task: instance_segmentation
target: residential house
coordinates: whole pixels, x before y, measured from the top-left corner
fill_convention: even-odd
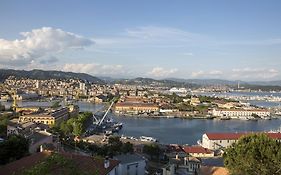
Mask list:
[[[121,162],[120,163],[117,169],[118,169],[118,175],[144,175],[145,173],[146,164],[146,160],[142,157],[140,155],[134,154],[123,154],[121,155],[116,156],[113,158]]]
[[[248,132],[243,133],[207,133],[203,134],[202,139],[202,143],[201,143],[203,147],[209,149],[214,150],[228,147],[232,144],[236,142],[239,138],[248,134],[252,134],[253,132]],[[276,140],[281,141],[281,133],[264,133],[267,135],[271,138]]]
[[[184,146],[183,149],[186,153],[193,157],[214,157],[214,151],[208,149],[201,146]]]

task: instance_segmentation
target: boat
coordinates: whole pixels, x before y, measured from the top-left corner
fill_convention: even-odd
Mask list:
[[[239,119],[242,120],[249,120],[249,118],[245,116],[240,116]]]
[[[247,119],[253,121],[257,121],[259,119],[253,116],[248,116]]]
[[[145,136],[141,136],[140,139],[140,141],[151,142],[157,142],[157,139],[156,139],[152,137]]]
[[[175,118],[175,116],[168,116],[170,115],[166,116],[166,118]]]
[[[114,128],[119,128],[120,130],[123,126],[123,123],[119,122],[121,123],[118,122],[113,125]]]
[[[271,117],[269,116],[261,116],[261,119],[267,120],[271,120]]]
[[[219,120],[230,120],[230,117],[225,116],[223,116],[219,118],[221,119]]]
[[[197,140],[197,144],[201,146],[202,146],[202,141],[201,140]]]
[[[106,130],[105,133],[106,136],[108,136],[112,134],[113,132],[109,130]]]

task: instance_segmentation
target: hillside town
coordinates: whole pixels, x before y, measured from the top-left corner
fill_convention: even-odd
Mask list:
[[[240,100],[240,98],[230,97],[223,98],[216,96],[208,96],[196,95],[192,89],[158,86],[153,85],[149,86],[114,84],[93,84],[91,83],[73,79],[65,80],[54,80],[18,79],[14,77],[9,77],[1,86],[1,101],[24,100],[37,100],[62,99],[66,101],[81,100],[96,103],[101,103],[108,102],[114,99],[117,102],[113,109],[116,114],[128,115],[151,116],[149,117],[168,116],[186,118],[206,118],[229,119],[253,120],[260,119],[270,119],[272,111],[267,109],[251,105]]]
[[[1,107],[1,143],[8,143],[11,138],[16,137],[29,140],[26,150],[27,156],[16,161],[3,160],[6,164],[0,168],[0,172],[7,174],[17,174],[28,169],[35,171],[32,167],[36,164],[36,160],[45,161],[50,161],[54,156],[74,163],[91,160],[88,165],[79,165],[79,169],[90,171],[86,166],[93,166],[95,171],[99,174],[131,174],[135,172],[139,174],[161,174],[165,175],[182,174],[207,174],[212,171],[222,174],[228,174],[228,170],[224,168],[222,156],[226,148],[230,147],[232,143],[236,143],[240,137],[252,134],[252,132],[236,133],[204,133],[196,145],[182,144],[163,144],[153,137],[144,136],[137,138],[128,136],[118,135],[118,131],[123,128],[121,123],[112,123],[105,116],[111,110],[116,116],[155,118],[209,119],[222,120],[248,120],[253,121],[274,119],[269,109],[250,105],[237,99],[198,95],[192,94],[192,89],[158,86],[154,84],[150,86],[115,84],[94,84],[77,79],[57,80],[19,79],[15,77],[9,77],[1,86],[1,102],[11,102],[11,108]],[[106,108],[110,102],[111,104],[102,118],[93,113],[80,111],[77,101],[82,101],[95,104],[103,104]],[[19,106],[18,102],[42,101],[53,101],[52,106]],[[271,139],[281,141],[281,134],[277,132],[271,133],[265,132]],[[28,160],[23,170],[16,166]],[[101,156],[102,158],[91,159],[92,156]]]

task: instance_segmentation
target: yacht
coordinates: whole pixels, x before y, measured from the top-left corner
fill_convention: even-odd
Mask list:
[[[157,142],[157,139],[156,139],[152,137],[145,136],[141,136],[140,139],[140,141],[151,142]]]

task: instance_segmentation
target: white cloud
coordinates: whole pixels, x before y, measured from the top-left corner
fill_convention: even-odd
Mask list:
[[[74,72],[85,73],[95,75],[113,75],[124,74],[126,71],[122,65],[111,65],[93,64],[65,64],[62,68],[63,71],[69,71]]]
[[[10,40],[0,39],[0,63],[6,65],[26,65],[30,64],[35,61],[39,58],[55,53],[63,51],[67,49],[76,48],[82,48],[86,46],[92,45],[94,42],[91,40],[87,39],[75,34],[68,32],[66,32],[60,29],[54,29],[50,27],[44,27],[39,29],[35,29],[30,32],[24,32],[20,33],[23,37],[23,39]]]
[[[194,54],[190,52],[185,52],[187,53],[183,53],[183,55],[188,56],[194,56]]]
[[[223,76],[223,72],[219,70],[204,71],[200,70],[201,71],[195,71],[191,73],[191,77],[196,78],[219,78],[222,74]]]
[[[197,34],[191,33],[180,29],[168,27],[147,26],[142,26],[144,27],[139,27],[131,29],[127,29],[126,31],[128,36],[133,37],[145,39],[151,39],[156,38],[165,39],[169,38],[178,39],[182,39],[186,40],[186,39],[190,38],[190,39],[196,36],[200,36]]]
[[[232,69],[232,74],[231,74],[233,78],[246,79],[256,79],[254,80],[263,79],[265,80],[275,78],[279,75],[280,75],[278,70],[270,68],[269,69],[263,68],[244,68],[240,69],[238,68],[234,68],[236,69]]]
[[[148,75],[155,77],[167,77],[174,74],[179,70],[174,68],[172,69],[165,69],[161,67],[157,67],[153,68],[149,73],[148,71]]]
[[[184,47],[188,45],[202,45],[202,42],[206,44],[208,40],[207,37],[200,34],[194,33],[180,29],[171,27],[147,26],[142,26],[140,27],[130,28],[125,30],[125,31],[118,34],[113,37],[101,38],[95,38],[94,41],[98,44],[96,45],[100,47],[119,48],[133,48],[137,47],[164,48],[180,48]]]
[[[191,75],[193,77],[199,77],[203,75],[204,75],[204,71],[195,71],[197,72],[192,72]]]

